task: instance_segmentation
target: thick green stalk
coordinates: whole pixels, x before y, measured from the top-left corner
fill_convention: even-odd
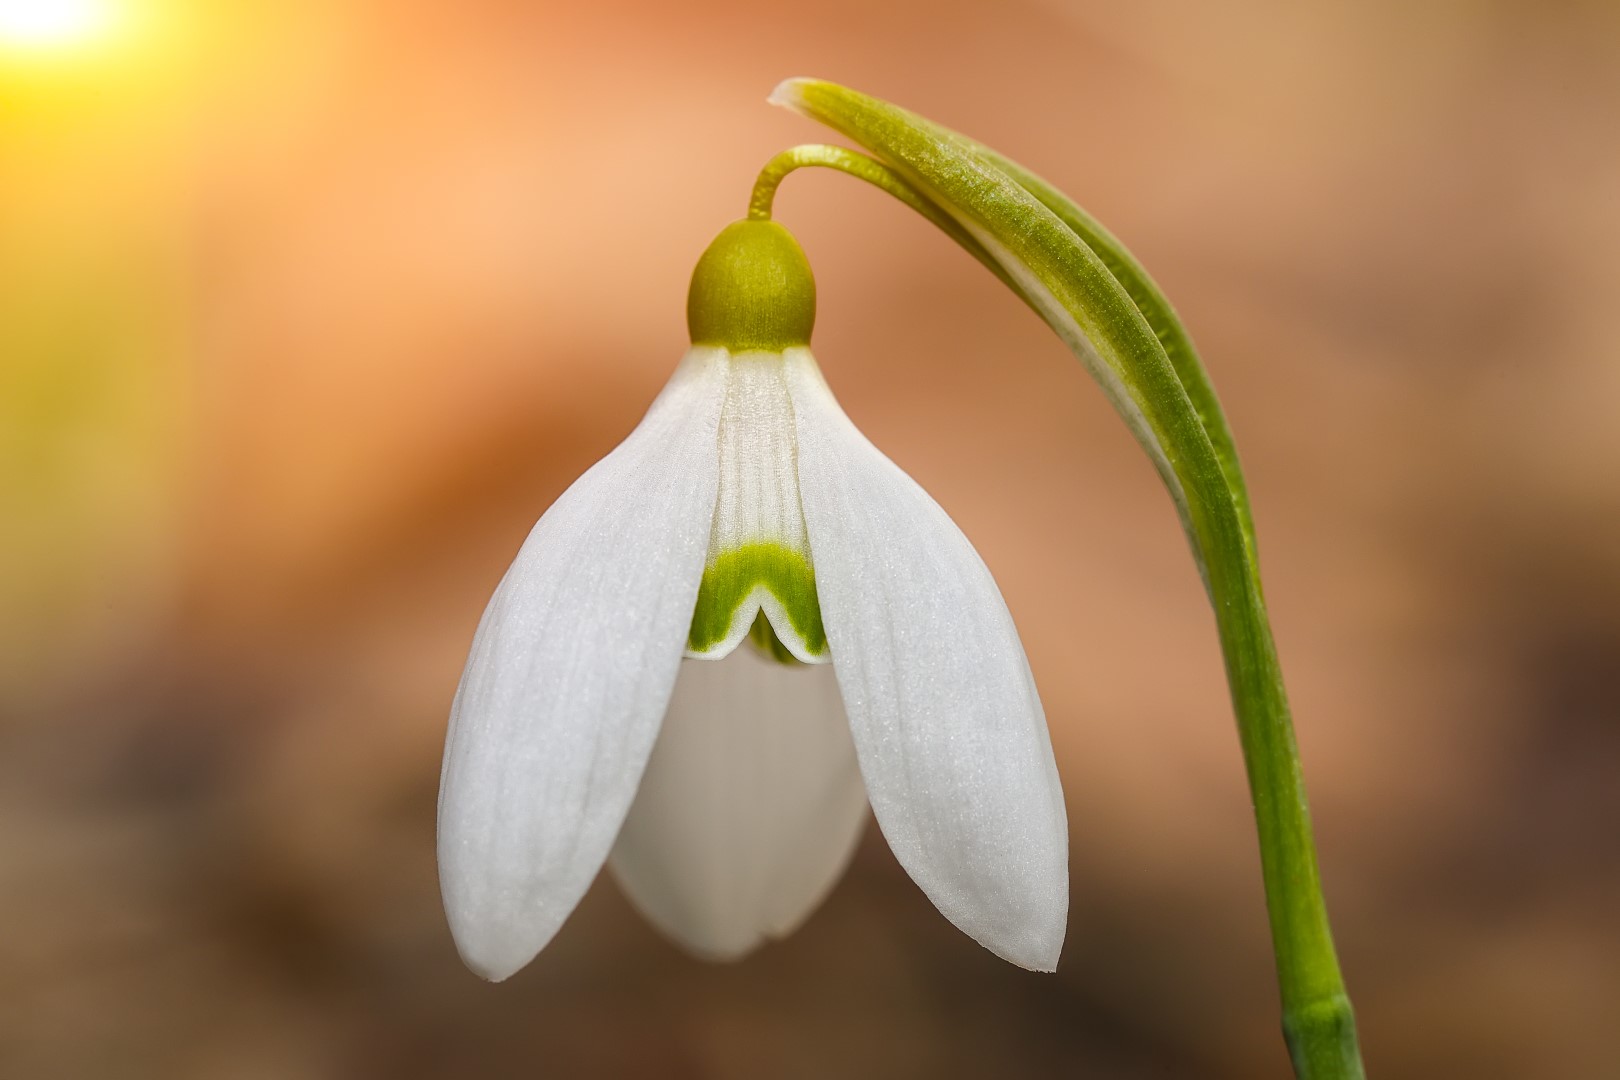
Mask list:
[[[771,99],[838,130],[866,147],[925,202],[945,211],[974,244],[1002,268],[999,275],[1031,304],[1091,371],[1155,464],[1181,515],[1214,609],[1252,796],[1283,1009],[1283,1027],[1297,1076],[1311,1080],[1352,1080],[1363,1075],[1352,1014],[1336,958],[1321,888],[1292,723],[1260,583],[1249,505],[1232,438],[1203,366],[1165,298],[1130,254],[1059,191],[1012,162],[914,114],[834,84],[791,79]]]

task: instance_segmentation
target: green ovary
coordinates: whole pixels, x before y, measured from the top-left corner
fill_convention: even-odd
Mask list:
[[[769,542],[747,544],[721,554],[704,570],[689,632],[688,651],[703,654],[727,638],[737,612],[756,587],[764,587],[779,601],[793,630],[811,655],[820,656],[828,648],[816,591],[814,570],[806,557],[782,544]]]

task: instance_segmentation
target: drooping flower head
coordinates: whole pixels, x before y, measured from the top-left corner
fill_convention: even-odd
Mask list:
[[[999,956],[1036,971],[1055,968],[1067,914],[1067,836],[1063,801],[1041,705],[1014,624],[986,566],[941,508],[857,430],[833,398],[808,348],[815,315],[815,282],[797,241],[776,222],[749,219],[727,227],[699,260],[687,304],[692,347],[637,429],[559,498],[534,527],[484,612],[454,704],[441,779],[438,852],[445,905],[460,954],[483,977],[505,979],[548,943],[607,861],[634,904],[662,931],[698,955],[727,960],[797,928],[837,881],[862,830],[867,802],[900,863],[946,917]]]
[[[1063,942],[1067,889],[1064,808],[1041,709],[1017,635],[987,569],[937,505],[858,433],[833,400],[809,352],[815,285],[795,241],[769,222],[776,187],[794,169],[823,165],[874,185],[921,215],[1020,297],[1091,373],[1156,468],[1177,509],[1216,618],[1252,797],[1287,1042],[1297,1076],[1363,1076],[1353,1014],[1331,937],[1289,707],[1260,582],[1254,523],[1232,433],[1202,360],[1163,292],[1122,244],[1058,188],[987,146],[889,103],[819,79],[787,79],[769,99],[839,131],[870,153],[823,145],[794,146],[769,160],[754,183],[747,222],[729,227],[702,257],[688,304],[693,347],[640,426],[559,499],[536,526],[486,610],[454,706],[440,794],[440,861],[445,902],[458,947],[472,968],[497,981],[524,966],[555,933],[606,861],[647,918],[696,954],[731,959],[800,924],[839,875],[870,805],[897,858],[945,916],[999,955],[1030,968],[1052,969]]]

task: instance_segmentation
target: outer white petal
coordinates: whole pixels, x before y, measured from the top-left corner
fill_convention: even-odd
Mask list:
[[[705,557],[717,482],[716,435],[726,376],[723,352],[694,348],[631,436],[566,490],[536,525],[485,610],[453,707],[441,779],[438,850],[442,894],[454,938],[466,964],[485,978],[501,980],[524,966],[551,938],[598,873],[635,793],[675,681]]]
[[[1054,970],[1066,928],[1068,883],[1066,813],[1043,712],[1011,617],[983,561],[939,506],[855,428],[833,398],[807,349],[787,352],[799,442],[800,489],[829,645],[874,813],[898,860],[944,915],[965,932],[1005,959],[1034,970]]]
[[[782,938],[797,928],[819,904],[845,869],[866,820],[866,796],[834,676],[828,665],[787,666],[765,658],[746,643],[721,661],[691,660],[684,662],[665,722],[634,804],[610,858],[610,867],[637,908],[666,935],[701,957],[718,960],[738,959],[769,938]]]

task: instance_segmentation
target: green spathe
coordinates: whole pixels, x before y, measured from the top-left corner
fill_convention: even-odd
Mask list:
[[[813,657],[826,653],[827,643],[816,591],[814,570],[805,556],[778,542],[757,542],[724,552],[706,567],[702,577],[689,633],[688,648],[693,653],[707,652],[726,638],[738,609],[759,586],[766,589],[779,601],[795,634]]]
[[[1095,377],[1158,468],[1184,522],[1216,616],[1253,801],[1283,1008],[1283,1028],[1300,1080],[1360,1080],[1364,1073],[1321,889],[1292,720],[1264,601],[1247,498],[1233,441],[1211,383],[1169,303],[1130,254],[1067,197],[1023,167],[941,126],[880,100],[819,79],[790,79],[770,98],[839,131],[866,147],[889,172],[878,186],[913,189],[903,200],[935,221],[945,215],[956,224],[945,232],[989,266],[1041,315]],[[763,184],[771,189],[781,178],[766,174]]]
[[[815,318],[816,300],[814,279],[808,261],[791,232],[771,220],[741,220],[726,227],[707,248],[694,269],[686,308],[692,344],[723,347],[733,353],[748,351],[779,352],[790,347],[809,345]]]

